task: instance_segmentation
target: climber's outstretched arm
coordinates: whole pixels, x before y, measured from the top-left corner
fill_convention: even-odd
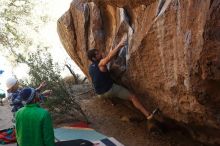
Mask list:
[[[107,71],[107,67],[106,66],[110,61],[117,53],[121,48],[125,45],[127,37],[125,36],[123,36],[123,37],[119,43],[113,50],[109,52],[107,56],[102,59],[101,60],[99,63],[99,68],[102,72],[106,72]]]

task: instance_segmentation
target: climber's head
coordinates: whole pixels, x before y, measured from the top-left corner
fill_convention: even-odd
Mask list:
[[[96,49],[91,49],[87,51],[87,56],[89,60],[93,62],[98,61],[100,61],[102,59],[102,55],[101,51],[100,51]]]

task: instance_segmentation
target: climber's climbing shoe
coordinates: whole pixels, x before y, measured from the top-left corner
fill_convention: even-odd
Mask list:
[[[153,110],[152,114],[153,116],[159,113],[160,109],[159,111],[159,108],[157,108]]]
[[[159,108],[155,108],[157,109],[154,109],[152,113],[151,112],[150,116],[147,117],[147,120],[152,120],[155,115],[159,112]]]

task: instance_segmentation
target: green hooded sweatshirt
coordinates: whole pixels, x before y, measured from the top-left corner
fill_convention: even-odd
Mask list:
[[[19,145],[20,146],[54,146],[54,134],[51,117],[48,111],[42,108],[37,104],[29,104],[19,110],[16,114],[16,138]]]

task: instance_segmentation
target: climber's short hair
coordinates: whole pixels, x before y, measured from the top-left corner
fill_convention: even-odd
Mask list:
[[[93,58],[96,58],[96,55],[98,51],[97,49],[91,49],[87,51],[87,56],[89,60],[93,62],[94,61]]]

